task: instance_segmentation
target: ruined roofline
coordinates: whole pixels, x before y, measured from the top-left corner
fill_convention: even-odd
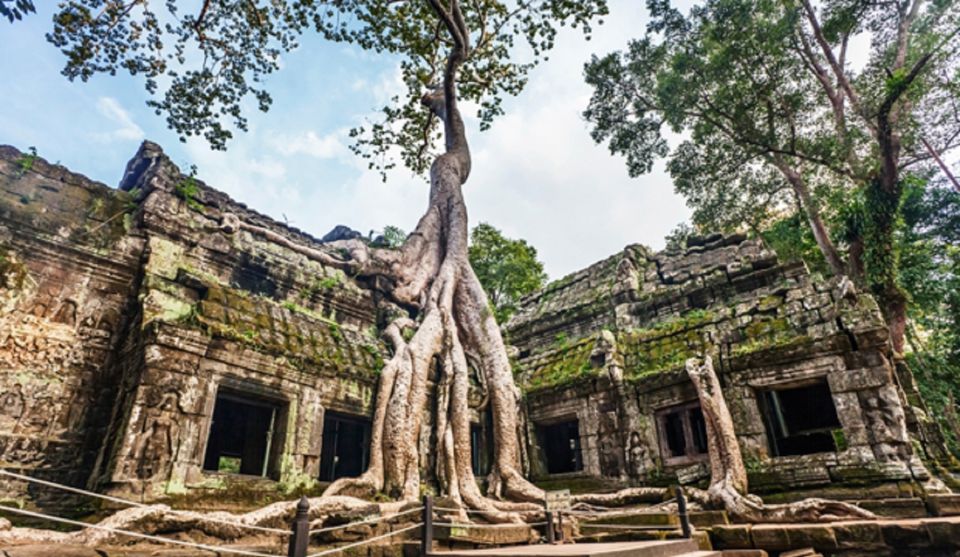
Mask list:
[[[689,300],[723,285],[735,286],[762,271],[781,272],[792,275],[798,265],[806,273],[803,263],[780,263],[774,253],[764,248],[758,239],[749,239],[745,234],[713,235],[692,237],[684,250],[663,250],[655,252],[639,244],[628,245],[623,250],[552,283],[543,289],[522,299],[518,310],[505,325],[518,347],[527,344],[573,321],[592,323],[593,330],[605,327],[614,328],[620,312],[616,308],[627,303],[632,308],[647,306],[659,313],[674,313],[682,307],[671,308],[674,304],[697,306]]]
[[[58,163],[51,163],[40,154],[34,155],[21,151],[17,147],[7,144],[0,144],[0,160],[11,162],[17,165],[22,162],[30,165],[23,172],[31,172],[40,174],[57,181],[61,181],[70,185],[75,185],[90,190],[101,190],[97,192],[116,191],[116,189],[100,181],[92,179],[83,174],[75,172]],[[26,163],[29,157],[30,162]]]
[[[60,164],[51,163],[40,154],[33,156],[11,145],[0,144],[0,159],[17,164],[30,158],[28,171],[42,175],[52,180],[82,187],[101,195],[119,191],[130,192],[137,189],[147,191],[155,188],[159,185],[148,181],[155,176],[157,167],[165,167],[168,172],[165,177],[169,183],[160,187],[172,191],[179,182],[189,177],[170,158],[159,144],[145,139],[133,157],[127,163],[124,174],[116,187],[71,170]],[[233,199],[230,195],[211,186],[199,178],[194,178],[194,183],[199,191],[197,201],[203,205],[214,207],[220,211],[234,213],[243,220],[274,231],[305,243],[314,248],[322,249],[326,244],[311,234],[296,227],[279,221],[250,207],[244,203]]]
[[[202,205],[215,208],[221,213],[232,213],[241,220],[272,231],[304,244],[313,249],[329,249],[322,240],[303,230],[260,212],[233,198],[228,194],[208,184],[194,175],[193,183],[198,191],[196,201]],[[173,162],[160,145],[148,140],[144,140],[135,155],[128,163],[118,189],[128,191],[136,189],[149,189],[156,186],[150,179],[156,176],[159,169],[163,169],[163,177],[167,183],[165,189],[174,190],[177,185],[190,178],[189,174],[184,173],[177,164]]]
[[[577,283],[594,276],[608,266],[626,257],[637,261],[644,260],[648,263],[654,264],[667,258],[682,258],[692,254],[705,252],[728,246],[737,245],[750,240],[745,234],[739,233],[726,234],[714,233],[688,237],[686,244],[686,248],[681,251],[672,250],[668,248],[658,251],[654,251],[646,245],[635,243],[626,245],[623,249],[593,263],[581,269],[571,272],[558,279],[551,281],[541,289],[522,297],[519,301],[519,315],[525,308],[535,305],[540,299],[572,286]]]

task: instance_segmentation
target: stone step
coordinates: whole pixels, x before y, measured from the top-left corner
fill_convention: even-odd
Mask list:
[[[890,499],[873,499],[869,500],[855,501],[857,505],[882,517],[901,518],[923,518],[928,516],[926,505],[922,499],[918,498],[894,498]]]
[[[960,515],[960,494],[931,494],[927,496],[927,502],[932,512],[936,516],[956,516]]]
[[[687,556],[706,557],[720,554],[711,552],[702,552],[692,540],[681,540],[569,544],[551,545],[541,544],[473,550],[461,550],[439,551],[433,554],[439,557],[672,557]]]
[[[482,545],[513,545],[534,543],[540,540],[540,533],[526,525],[509,524],[493,525],[434,526],[434,538],[439,541],[446,541],[469,544]]]
[[[793,550],[782,552],[779,557],[824,557],[812,548],[802,548],[800,549]]]

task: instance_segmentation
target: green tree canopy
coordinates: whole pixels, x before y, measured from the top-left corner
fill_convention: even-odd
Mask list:
[[[960,396],[960,197],[944,183],[926,187],[921,183],[908,186],[902,209],[904,226],[898,240],[901,244],[901,273],[903,284],[912,299],[911,311],[912,325],[907,334],[911,350],[910,357],[919,388],[934,417],[941,421],[954,454],[960,454],[960,421],[958,417]]]
[[[279,68],[281,54],[297,48],[302,34],[314,31],[329,40],[348,43],[398,58],[407,91],[382,108],[382,120],[353,130],[354,150],[380,170],[394,166],[394,153],[413,171],[424,172],[436,155],[441,129],[436,119],[418,105],[425,92],[440,86],[452,41],[437,18],[433,3],[445,9],[443,0],[319,0],[315,1],[205,0],[191,12],[175,1],[68,0],[61,2],[48,40],[61,49],[68,60],[63,72],[68,78],[86,80],[96,74],[125,72],[142,77],[151,99],[148,103],[182,138],[201,135],[215,148],[224,149],[233,129],[246,130],[248,124],[241,107],[251,98],[262,112],[269,109],[272,99],[266,84],[267,77]],[[484,128],[501,112],[502,99],[523,90],[529,72],[553,46],[559,25],[570,25],[591,33],[591,19],[607,13],[606,0],[535,0],[529,1],[475,0],[459,6],[472,45],[458,73],[458,93],[461,100],[475,103]]]
[[[863,0],[829,0],[815,6],[808,0],[708,0],[683,15],[666,0],[647,0],[652,19],[645,35],[631,42],[625,51],[593,58],[585,68],[586,81],[595,89],[586,113],[595,141],[607,142],[612,152],[625,155],[631,176],[649,172],[656,160],[664,157],[677,189],[695,210],[694,224],[711,228],[759,228],[800,208],[828,267],[836,274],[847,273],[869,285],[881,298],[890,321],[902,323],[906,301],[899,284],[895,236],[905,176],[933,163],[922,138],[941,154],[960,145],[960,112],[955,102],[960,88],[960,11],[956,2],[940,0],[900,0],[879,3]],[[848,58],[851,41],[862,36],[871,39],[870,59],[862,70],[854,70]],[[822,215],[828,197],[861,201],[833,221]],[[667,140],[668,129],[683,138],[673,150]],[[891,329],[900,348],[903,333]],[[848,247],[850,259],[845,261],[843,248]]]
[[[487,223],[480,223],[472,230],[469,251],[469,259],[494,308],[497,321],[503,323],[515,312],[520,298],[543,287],[547,280],[543,265],[537,258],[537,250],[524,240],[506,238],[498,229]]]

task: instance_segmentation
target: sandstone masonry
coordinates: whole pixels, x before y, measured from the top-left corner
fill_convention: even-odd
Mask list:
[[[309,235],[261,215],[182,172],[148,141],[131,161],[117,190],[8,147],[0,147],[0,467],[64,483],[144,500],[222,493],[278,494],[320,488],[324,482],[365,469],[372,404],[386,351],[378,335],[392,307],[381,300],[375,287],[304,257],[287,245],[336,250]],[[934,431],[925,429],[913,408],[921,404],[907,374],[896,374],[883,321],[872,298],[808,274],[801,264],[781,264],[757,242],[738,236],[693,239],[682,253],[655,253],[636,245],[530,295],[504,330],[515,349],[515,370],[524,394],[526,466],[541,482],[632,484],[702,483],[706,480],[705,441],[695,393],[682,368],[686,357],[714,353],[750,472],[751,486],[760,492],[846,489],[885,498],[913,497],[930,476],[920,459],[940,460]],[[78,510],[76,497],[4,479],[0,494],[30,505]],[[471,393],[474,468],[481,477],[490,461],[489,418],[478,387]],[[279,242],[240,229],[238,221],[272,232]],[[420,449],[428,472],[434,468],[426,441]]]

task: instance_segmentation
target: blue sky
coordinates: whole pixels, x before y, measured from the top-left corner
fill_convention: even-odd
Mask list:
[[[390,174],[386,184],[348,151],[347,129],[368,118],[390,97],[404,92],[393,60],[307,36],[299,50],[283,55],[283,69],[267,81],[275,103],[267,114],[249,110],[250,132],[237,134],[225,153],[213,151],[200,139],[183,144],[145,104],[147,97],[139,78],[99,76],[86,83],[71,83],[61,75],[62,55],[44,40],[55,3],[37,2],[39,13],[13,25],[0,21],[0,142],[24,149],[34,145],[41,156],[114,187],[142,139],[158,142],[175,162],[184,168],[196,163],[200,179],[256,209],[319,236],[340,223],[365,232],[391,224],[410,230],[426,206],[427,182],[401,169]],[[591,53],[605,53],[622,47],[642,31],[646,18],[640,0],[611,0],[611,14],[589,43],[575,32],[563,32],[549,61],[535,71],[525,92],[506,103],[506,113],[488,132],[480,132],[476,121],[468,120],[475,168],[464,190],[472,223],[490,222],[510,236],[526,238],[537,248],[550,276],[556,278],[585,266],[634,242],[662,248],[664,235],[690,214],[660,166],[647,176],[629,179],[623,161],[592,141],[581,115],[591,92],[582,79],[582,66]]]

